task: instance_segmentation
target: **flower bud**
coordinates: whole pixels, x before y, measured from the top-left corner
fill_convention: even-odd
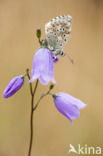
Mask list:
[[[40,40],[41,34],[41,29],[39,29],[41,28],[37,29],[36,34],[37,38],[39,38]]]
[[[54,84],[51,84],[49,88],[51,91],[54,87]]]
[[[52,56],[54,63],[58,62],[58,60],[59,60],[57,56],[53,55]]]
[[[3,94],[4,98],[7,98],[13,95],[14,94],[23,86],[24,82],[24,76],[19,76],[21,75],[14,77],[9,83],[5,89]]]

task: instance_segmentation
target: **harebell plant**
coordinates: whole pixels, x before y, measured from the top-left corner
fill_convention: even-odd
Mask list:
[[[66,55],[63,51],[64,46],[67,41],[69,38],[71,32],[72,18],[71,16],[67,15],[62,15],[64,16],[59,16],[54,19],[53,19],[45,25],[45,30],[46,38],[43,40],[41,40],[41,29],[37,29],[36,34],[37,37],[40,44],[40,48],[38,49],[34,55],[33,60],[32,66],[32,70],[31,75],[28,68],[26,69],[25,74],[15,76],[9,83],[5,89],[3,94],[4,98],[8,98],[12,96],[18,91],[21,89],[24,84],[25,78],[26,76],[28,79],[28,83],[30,88],[31,102],[30,123],[30,138],[28,150],[28,156],[31,156],[32,147],[33,139],[33,117],[34,113],[39,105],[41,100],[48,95],[49,95],[53,98],[54,104],[59,112],[65,116],[72,124],[72,120],[78,118],[80,115],[80,109],[81,109],[85,108],[86,104],[80,100],[64,92],[57,93],[53,93],[51,92],[53,89],[56,82],[54,74],[54,64],[58,62],[58,56],[64,56]],[[42,93],[37,102],[34,100],[37,89],[39,83],[41,83],[43,86],[49,84],[47,83],[51,83],[48,89],[45,93]],[[73,61],[68,55],[69,60],[73,63]],[[33,88],[33,83],[35,83],[35,85]]]

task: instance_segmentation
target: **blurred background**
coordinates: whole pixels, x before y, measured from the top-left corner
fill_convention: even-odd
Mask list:
[[[73,145],[77,148],[78,144],[92,146],[99,146],[103,147],[103,0],[78,0],[78,1],[72,0],[4,0],[0,0],[0,72],[1,70],[0,79],[0,156],[26,156],[28,151],[29,139],[30,99],[28,80],[25,80],[25,84],[22,89],[9,99],[3,99],[3,92],[7,84],[14,76],[25,73],[26,67],[31,69],[34,52],[40,47],[35,34],[37,28],[42,28],[42,38],[45,38],[44,26],[47,22],[58,15],[69,14],[73,17],[72,28],[72,33],[69,41],[63,50],[70,55],[74,60],[74,65],[71,64],[66,56],[64,58],[60,58],[58,63],[55,66],[55,78],[57,83],[54,89],[54,92],[64,91],[84,101],[88,105],[85,110],[81,110],[80,118],[74,121],[73,125],[62,115],[57,110],[54,105],[52,98],[48,96],[44,99],[42,101],[34,116],[34,139],[33,143],[32,156],[68,156],[69,144]],[[41,96],[41,93],[47,90],[49,86],[43,87],[40,83],[37,92],[37,97]]]

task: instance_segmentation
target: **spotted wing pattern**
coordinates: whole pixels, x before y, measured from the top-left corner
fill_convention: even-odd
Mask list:
[[[46,24],[45,25],[45,31],[46,37],[50,50],[55,51],[53,52],[61,51],[64,47],[64,46],[68,40],[70,36],[72,23],[72,17],[68,15],[65,15],[61,16],[57,16],[57,17],[52,19],[51,21]]]

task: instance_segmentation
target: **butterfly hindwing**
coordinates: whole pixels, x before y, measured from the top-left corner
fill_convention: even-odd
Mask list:
[[[56,53],[56,51],[61,50],[65,47],[64,46],[68,40],[71,32],[72,18],[71,16],[67,15],[62,15],[64,16],[59,16],[53,19],[49,22],[46,24],[45,25],[45,32],[47,41],[50,49]]]

